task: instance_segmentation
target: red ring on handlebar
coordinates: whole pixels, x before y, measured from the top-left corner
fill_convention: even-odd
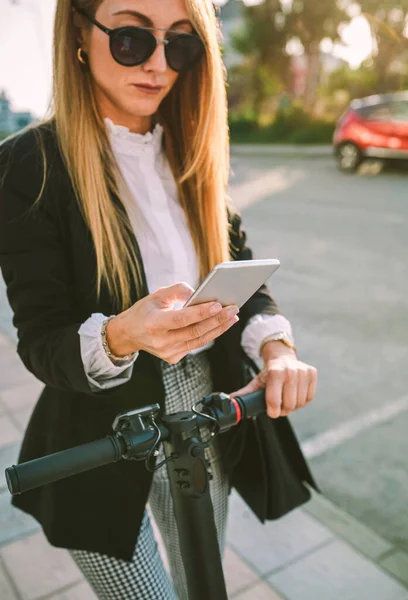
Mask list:
[[[230,400],[234,407],[236,412],[236,423],[234,424],[238,424],[242,418],[242,413],[240,405],[236,399],[232,397],[230,397]]]

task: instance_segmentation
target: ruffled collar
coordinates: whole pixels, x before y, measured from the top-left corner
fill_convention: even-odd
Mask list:
[[[130,156],[139,156],[144,155],[157,156],[160,154],[162,147],[163,127],[157,122],[153,131],[142,134],[131,132],[128,127],[116,124],[110,119],[106,117],[104,120],[111,143],[114,151],[120,154],[124,154]]]

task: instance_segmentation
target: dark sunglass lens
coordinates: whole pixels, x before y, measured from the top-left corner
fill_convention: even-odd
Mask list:
[[[156,46],[154,37],[150,32],[135,28],[119,29],[111,38],[110,45],[112,55],[117,62],[125,66],[135,66],[143,63],[151,56]]]
[[[204,52],[204,46],[201,40],[198,36],[190,35],[180,35],[172,38],[166,48],[166,54],[169,65],[174,70],[178,72],[186,71],[194,67]]]

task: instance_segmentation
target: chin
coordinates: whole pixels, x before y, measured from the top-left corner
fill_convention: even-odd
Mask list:
[[[161,100],[154,99],[142,101],[138,100],[137,102],[130,103],[129,105],[124,107],[126,111],[134,116],[151,116],[155,114],[160,106]]]

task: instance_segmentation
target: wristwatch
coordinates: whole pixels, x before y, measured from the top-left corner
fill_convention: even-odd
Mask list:
[[[130,354],[122,357],[118,357],[114,355],[110,349],[107,341],[106,332],[106,328],[109,321],[117,315],[112,315],[106,319],[102,323],[101,335],[102,337],[102,344],[107,355],[111,360],[115,361],[127,361],[134,357],[135,353]]]
[[[259,353],[261,357],[263,346],[267,343],[273,341],[280,341],[284,343],[284,344],[295,352],[296,352],[296,347],[293,338],[286,332],[282,331],[269,335],[263,339],[261,345]]]

